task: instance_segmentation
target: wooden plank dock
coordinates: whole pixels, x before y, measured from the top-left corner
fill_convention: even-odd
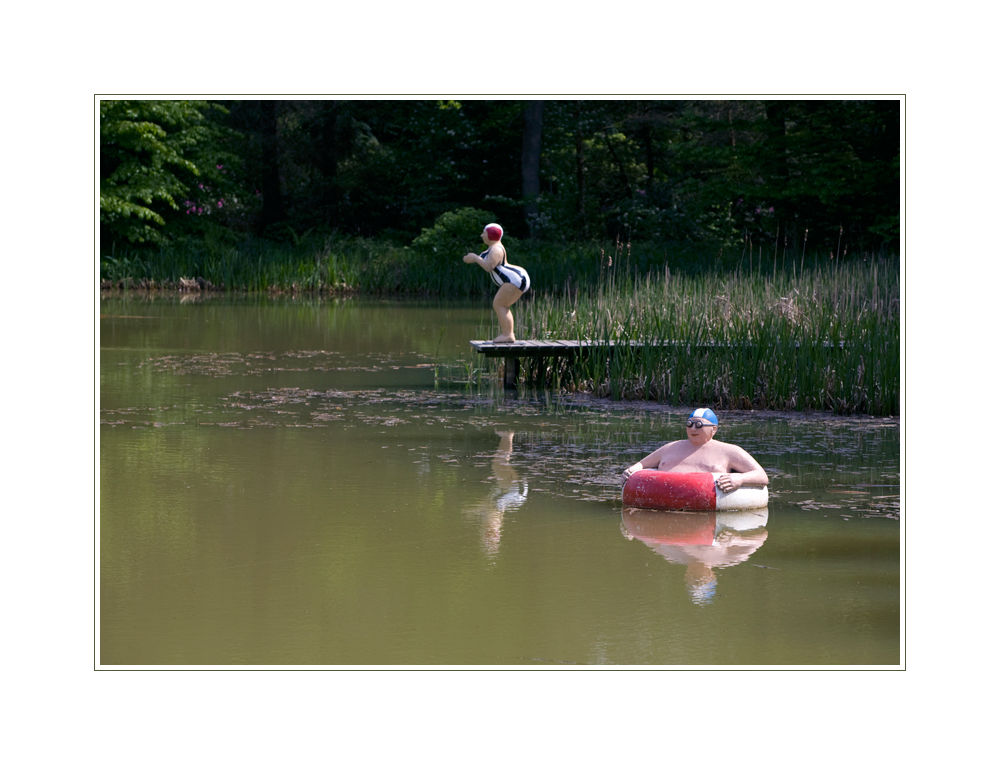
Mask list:
[[[491,341],[473,340],[469,342],[477,352],[489,357],[505,358],[504,386],[510,388],[516,387],[520,358],[549,358],[573,356],[586,353],[592,348],[612,348],[623,345],[635,347],[642,347],[648,344],[638,341],[631,341],[624,343],[582,340],[550,340],[546,341],[520,340],[513,343],[495,343]],[[663,347],[669,347],[675,343],[666,342]]]
[[[491,341],[471,340],[471,344],[478,352],[490,357],[515,357],[544,356],[549,357],[574,355],[582,349],[601,344],[588,341],[554,340],[547,341],[521,340],[511,343],[495,343]]]
[[[590,346],[590,341],[552,340],[548,341],[520,340],[513,343],[495,343],[491,341],[473,340],[469,342],[477,352],[488,357],[501,357],[505,359],[504,386],[508,388],[516,387],[520,358],[557,357],[574,356]]]

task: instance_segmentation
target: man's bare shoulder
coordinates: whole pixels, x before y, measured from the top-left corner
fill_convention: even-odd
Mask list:
[[[720,442],[712,442],[722,449],[720,453],[724,454],[735,467],[752,466],[756,466],[756,462],[750,454],[744,449],[736,444],[718,441]]]
[[[691,444],[686,440],[675,440],[677,441],[668,442],[657,449],[655,453],[659,453],[662,454],[671,451],[675,451],[685,449]]]

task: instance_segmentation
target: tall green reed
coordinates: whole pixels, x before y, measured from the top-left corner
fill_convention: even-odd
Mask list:
[[[101,278],[115,285],[154,287],[176,284],[181,278],[202,278],[226,290],[253,291],[342,288],[368,293],[463,298],[487,296],[492,291],[491,281],[479,267],[461,262],[464,252],[442,253],[432,259],[418,253],[414,248],[397,246],[383,241],[312,232],[298,236],[291,231],[286,241],[237,236],[220,230],[204,237],[176,240],[153,252],[131,253],[114,252],[101,258]],[[508,250],[509,261],[526,268],[532,276],[536,294],[597,283],[608,270],[607,261],[612,259],[615,271],[641,273],[662,268],[668,255],[662,245],[646,243],[633,246],[622,242],[567,244],[536,241],[512,242]],[[724,257],[694,245],[672,246],[669,255],[674,265],[692,273],[735,264],[736,252]],[[471,236],[469,250],[475,249],[477,244]]]
[[[262,291],[277,289],[317,290],[355,287],[360,280],[360,266],[367,254],[356,241],[337,242],[330,239],[303,238],[292,242],[277,243],[259,239],[248,239],[237,242],[187,239],[172,243],[158,252],[142,256],[132,253],[120,256],[110,255],[101,259],[101,277],[116,285],[157,287],[176,284],[183,278],[202,278],[217,287],[231,290]]]
[[[776,269],[741,273],[707,273],[697,276],[664,273],[639,277],[610,269],[595,286],[537,298],[516,311],[519,338],[588,340],[598,345],[565,369],[552,361],[550,373],[558,372],[568,387],[605,396],[746,409],[817,410],[885,416],[899,414],[900,374],[899,273],[890,260],[867,262],[833,263],[790,273]]]

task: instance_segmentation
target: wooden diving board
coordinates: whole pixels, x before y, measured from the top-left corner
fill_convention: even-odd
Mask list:
[[[521,340],[511,343],[495,343],[491,341],[472,340],[470,342],[477,352],[490,357],[534,357],[541,356],[550,357],[575,355],[583,348],[596,347],[601,344],[588,341],[554,340],[547,341]]]
[[[540,358],[567,357],[585,353],[593,348],[612,348],[616,346],[616,341],[603,342],[584,340],[549,340],[545,341],[529,340],[519,340],[513,343],[495,343],[491,341],[473,340],[469,342],[477,352],[489,357],[505,358],[504,385],[509,388],[516,387],[520,358]],[[646,344],[638,341],[617,344],[640,347]]]

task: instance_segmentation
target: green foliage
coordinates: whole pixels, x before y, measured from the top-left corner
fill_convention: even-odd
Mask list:
[[[725,248],[751,238],[759,244],[800,252],[803,248],[844,249],[858,254],[897,244],[898,234],[880,222],[899,214],[899,103],[895,101],[645,101],[613,102],[546,101],[541,211],[542,234],[590,238],[714,243]]]
[[[466,207],[446,212],[437,217],[432,227],[423,229],[420,235],[413,240],[411,247],[416,254],[435,264],[452,263],[474,249],[478,252],[484,248],[479,237],[485,226],[492,222],[498,222],[491,213],[476,208]],[[514,240],[505,234],[504,245]]]
[[[165,241],[164,228],[172,212],[181,213],[182,203],[197,194],[199,178],[203,192],[207,183],[215,182],[219,186],[223,153],[218,143],[224,131],[206,121],[205,113],[215,107],[203,101],[123,101],[109,100],[100,102],[100,217],[103,245],[125,241],[132,243],[161,243]],[[213,200],[218,206],[220,198]]]
[[[647,101],[544,101],[537,196],[526,200],[521,162],[526,121],[524,100],[225,101],[225,112],[198,101],[109,101],[101,103],[101,236],[122,243],[160,242],[217,226],[278,240],[310,229],[407,244],[422,230],[435,228],[442,213],[464,209],[491,210],[511,237],[558,244],[612,241],[675,243],[727,249],[750,244],[798,258],[815,250],[844,257],[898,246],[900,101]]]
[[[486,248],[480,237],[482,231],[487,224],[493,222],[504,224],[491,213],[480,209],[465,207],[443,213],[435,221],[434,225],[423,230],[407,249],[407,261],[403,270],[404,291],[455,297],[485,294],[491,285],[488,276],[477,266],[464,263],[461,259],[469,252],[481,252]],[[515,262],[514,253],[520,254],[521,242],[507,234],[505,229],[503,242],[511,262]]]

